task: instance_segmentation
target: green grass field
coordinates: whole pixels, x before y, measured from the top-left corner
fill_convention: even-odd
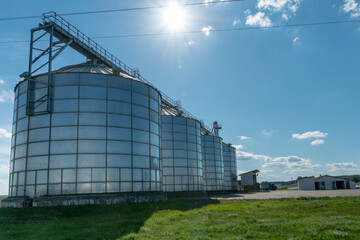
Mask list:
[[[348,197],[346,198],[291,199],[283,200],[250,200],[228,201],[206,200],[180,200],[156,203],[135,204],[104,206],[85,206],[17,209],[0,208],[0,239],[65,239],[69,240],[88,239],[208,239],[285,239],[289,240],[302,239],[360,239],[360,197]]]

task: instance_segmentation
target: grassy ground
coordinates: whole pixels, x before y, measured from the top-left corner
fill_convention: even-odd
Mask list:
[[[271,200],[224,201],[210,200],[180,200],[157,203],[119,205],[107,206],[91,206],[13,209],[0,209],[0,239],[89,239],[220,239],[224,240],[229,239],[315,239],[360,239],[360,197],[349,197],[345,198],[334,198]]]

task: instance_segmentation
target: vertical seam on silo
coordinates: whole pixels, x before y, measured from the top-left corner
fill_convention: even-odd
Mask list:
[[[131,170],[130,168],[131,176],[131,192],[134,192],[133,189],[134,182],[133,181],[133,147],[134,144],[133,139],[134,128],[133,127],[133,81],[130,81],[130,92],[131,100],[130,98],[131,104],[130,110],[131,128]]]
[[[186,175],[187,181],[187,191],[189,191],[189,184],[190,186],[189,181],[189,154],[188,150],[189,152],[188,145],[188,119],[184,118],[185,120],[185,125],[186,141],[185,140],[186,148],[186,153],[187,159],[186,157],[187,165],[187,177]],[[181,184],[183,188],[183,182],[181,178]]]
[[[213,155],[213,159],[212,159],[214,166],[214,170],[213,170],[214,175],[212,184],[215,184],[213,185],[212,186],[212,190],[215,191],[216,191],[217,187],[217,179],[216,172],[217,174],[216,161],[216,157],[215,150],[216,152],[215,143],[215,137],[213,136],[211,136],[213,152],[212,155]]]
[[[79,129],[80,125],[79,124],[80,106],[80,74],[77,74],[77,86],[78,90],[77,99],[77,105],[76,126],[77,124],[76,132],[77,130],[76,137],[76,166],[75,173],[76,171],[75,178],[75,194],[78,194],[78,181],[79,169],[78,165],[79,153]]]
[[[17,85],[18,93],[16,94],[15,95],[15,102],[17,97],[16,108],[16,109],[13,113],[16,111],[16,116],[15,123],[16,121],[15,132],[15,138],[13,147],[14,151],[13,149],[12,163],[13,161],[12,168],[12,172],[9,173],[11,173],[9,176],[9,191],[11,185],[11,195],[8,196],[13,196],[13,190],[14,184],[13,186],[14,178],[15,161],[16,147],[17,139],[18,135],[17,132],[18,134],[17,128],[18,130],[18,113],[19,103],[20,89],[20,85]],[[17,196],[17,190],[18,182],[17,182],[15,195]],[[12,137],[14,137],[14,135],[12,132]],[[11,163],[11,159],[10,160],[10,165]],[[11,179],[11,183],[10,184],[10,179]],[[14,125],[14,121],[13,119],[13,123]],[[10,177],[12,176],[12,180]],[[25,107],[26,109],[26,104]],[[16,91],[14,92],[16,93]],[[11,156],[9,157],[11,158]]]
[[[225,157],[224,153],[226,150],[226,146],[223,145],[225,143],[222,143],[222,146],[223,156],[224,164],[225,162],[225,158],[224,157]],[[224,187],[226,190],[227,187],[227,183],[226,185],[227,182],[225,180],[225,173],[224,176]],[[224,165],[225,168],[225,164]]]
[[[176,183],[175,166],[175,140],[174,135],[175,137],[174,128],[174,121],[175,117],[172,117],[171,120],[172,143],[172,161],[173,165],[172,163],[173,179],[173,192],[176,192]]]
[[[54,25],[51,25],[51,28],[49,41],[49,53],[48,51],[49,56],[48,71],[48,75],[47,84],[48,82],[47,89],[47,108],[49,116],[49,133],[48,140],[49,138],[48,147],[48,157],[47,178],[47,195],[49,195],[49,189],[50,185],[49,184],[50,175],[49,160],[50,156],[51,138],[51,112],[49,108],[49,104],[50,98],[51,93],[50,91],[52,90],[51,85],[53,81],[52,82],[52,77],[51,70],[52,72],[51,65],[52,52],[53,44],[53,39]],[[34,185],[37,186],[37,185],[38,184]]]
[[[106,76],[106,104],[105,121],[105,125],[106,123],[105,130],[105,177],[104,181],[105,185],[105,193],[109,192],[108,191],[107,184],[108,186],[108,146],[107,148],[108,144],[108,106],[109,98],[108,94],[109,90],[109,76]]]
[[[150,86],[147,86],[148,92],[147,90],[148,96],[147,94],[148,100],[148,121],[149,129],[148,133],[149,147],[149,154],[148,158],[149,164],[150,174],[151,176],[151,169],[152,171],[151,162],[152,157],[151,148],[152,144],[151,139],[151,132],[152,134],[151,127],[150,109]],[[141,178],[142,182],[141,183],[142,187],[142,191],[144,191],[144,181],[143,176],[144,168],[142,168],[141,171]],[[149,185],[147,191],[151,192],[152,191],[151,182],[150,180]],[[155,190],[157,189],[156,182],[155,180]],[[156,173],[156,169],[155,171],[155,175],[157,175]],[[155,179],[157,179],[156,176]]]
[[[26,194],[27,176],[27,169],[28,159],[29,141],[30,122],[30,116],[27,116],[27,118],[28,122],[26,131],[27,131],[26,151],[25,162],[24,182],[24,186],[23,195],[24,197]],[[31,86],[31,82],[29,79],[27,82],[27,94],[31,94],[29,90],[30,90]],[[19,185],[19,174],[20,176],[19,172],[17,178],[18,178],[17,183],[18,187]],[[29,101],[31,96],[28,96],[27,99],[27,101]],[[35,185],[37,185],[37,180],[36,178]],[[17,191],[18,193],[18,190]]]
[[[159,174],[160,178],[158,182],[159,182],[159,188],[155,189],[160,192],[164,192],[163,186],[164,178],[162,168],[162,126],[161,109],[161,105],[159,102],[159,97],[157,97],[157,110],[158,108],[157,115],[159,129],[157,139],[158,137],[159,141],[158,145],[159,151],[158,166]]]
[[[164,188],[163,184],[164,184],[163,165],[162,140],[162,114],[162,97],[160,93],[158,91],[157,93],[157,114],[159,125],[159,137],[158,135],[159,141],[159,161],[158,159],[159,170],[161,174],[161,179],[159,179],[159,191],[163,191],[164,193]]]
[[[204,150],[202,154],[203,158],[202,161],[203,159],[203,181],[204,189],[206,192],[208,188],[207,185],[208,185],[207,182],[207,173],[206,166],[207,168],[206,158],[206,154],[205,143],[206,145],[205,135],[201,135],[201,139],[202,141],[201,146],[202,150]]]
[[[50,172],[50,162],[51,144],[51,136],[52,118],[52,114],[51,109],[48,109],[50,113],[49,114],[49,134],[48,138],[49,143],[48,144],[48,157],[47,176],[47,195],[49,195],[49,190],[50,184],[49,186]],[[53,75],[49,75],[51,76],[51,79],[48,79],[48,84],[50,80],[50,85],[48,85],[48,95],[51,95],[49,96],[48,97],[48,101],[51,101],[52,96],[52,92],[53,88],[51,88],[51,86],[53,82]],[[62,195],[62,175],[61,176],[61,181],[60,185],[61,187],[60,192]],[[35,191],[36,193],[36,188],[37,184],[35,186]],[[47,104],[50,105],[48,104],[52,104],[52,102]],[[61,175],[62,173],[62,171],[61,170]],[[50,92],[49,90],[50,87]]]

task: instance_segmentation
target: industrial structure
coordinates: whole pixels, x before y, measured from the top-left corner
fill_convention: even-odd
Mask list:
[[[162,139],[161,143],[162,149],[163,175],[163,188],[165,192],[173,192],[204,191],[203,174],[201,150],[201,137],[200,122],[194,119],[182,117],[162,115],[161,117]]]
[[[203,165],[204,185],[206,191],[221,191],[225,190],[224,183],[224,166],[223,157],[222,142],[222,138],[218,136],[208,135],[202,135],[202,155]]]
[[[231,144],[227,144],[223,143],[222,145],[223,153],[224,176],[224,190],[233,191],[237,191],[238,189],[237,171],[236,156],[236,149]]]
[[[298,178],[298,190],[326,190],[345,189],[355,189],[356,185],[356,183],[352,181],[327,175],[323,175],[323,176],[316,177],[312,176],[310,177]]]
[[[257,178],[258,174],[260,171],[256,169],[256,170],[251,171],[243,173],[239,175],[241,178],[241,185],[240,187],[242,191],[248,191],[259,190],[260,188],[258,183],[257,182]]]
[[[160,109],[161,97],[157,90],[146,84],[124,74],[117,76],[106,74],[98,74],[93,71],[111,72],[111,70],[99,64],[94,67],[94,62],[87,63],[63,68],[52,73],[52,106],[51,113],[31,116],[25,115],[26,103],[26,88],[28,84],[33,85],[34,95],[30,96],[36,98],[37,93],[46,90],[41,83],[47,81],[47,75],[40,75],[33,77],[32,81],[24,80],[16,86],[15,114],[14,123],[15,128],[13,152],[11,161],[10,196],[24,196],[32,197],[45,195],[80,194],[116,192],[162,191],[161,173],[159,164],[160,150]],[[32,111],[36,111],[37,104],[31,103],[28,107]]]
[[[16,85],[10,165],[9,198],[2,201],[2,206],[21,206],[26,205],[41,206],[156,201],[166,199],[166,192],[217,191],[236,190],[236,164],[235,149],[229,144],[223,145],[219,132],[221,126],[215,121],[212,130],[182,107],[180,103],[172,100],[140,75],[138,70],[130,68],[54,12],[43,14],[43,21],[39,27],[31,30],[29,70],[21,75],[24,79]],[[71,47],[89,59],[85,63],[67,66],[55,71],[52,68],[52,62],[66,47]],[[44,67],[48,67],[46,73],[39,73]],[[43,48],[44,42],[49,44]]]

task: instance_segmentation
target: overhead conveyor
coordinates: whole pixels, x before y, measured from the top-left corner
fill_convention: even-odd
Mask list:
[[[43,13],[43,21],[38,27],[31,30],[29,69],[27,73],[22,75],[30,80],[30,84],[28,84],[28,90],[27,113],[29,116],[50,113],[51,107],[52,67],[53,60],[68,47],[70,47],[89,59],[95,59],[102,62],[113,69],[114,72],[120,72],[131,76],[154,87],[150,82],[140,75],[138,69],[131,68],[86,35],[55,12]],[[161,91],[162,99],[162,104],[164,109],[163,114],[170,115],[176,115],[189,117],[198,120],[197,118],[181,106],[178,101],[174,101]],[[32,77],[47,65],[47,73],[48,77],[46,82],[42,82],[43,88],[42,95],[35,94],[35,90],[39,89],[38,83],[31,81]],[[204,121],[199,120],[202,124],[201,128],[202,134],[211,133],[211,129],[202,122]],[[43,48],[37,46],[46,41],[48,42],[47,47]]]

